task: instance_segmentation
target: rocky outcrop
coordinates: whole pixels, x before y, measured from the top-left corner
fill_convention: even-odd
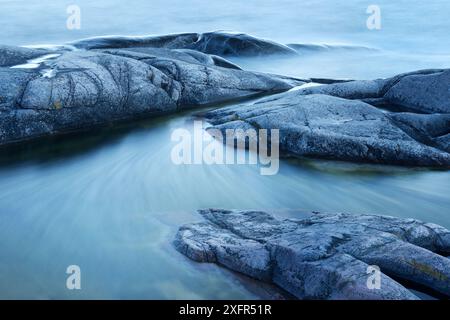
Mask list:
[[[392,78],[369,81],[355,81],[333,84],[329,86],[306,88],[299,91],[304,94],[325,94],[348,99],[360,99],[371,104],[392,110],[399,110],[417,113],[450,113],[450,69],[433,69],[429,70],[422,70],[399,75]]]
[[[101,37],[77,41],[68,46],[40,49],[0,46],[0,145],[48,135],[80,130],[113,122],[151,116],[187,108],[234,101],[259,95],[283,92],[310,81],[274,75],[243,71],[239,66],[227,60],[223,56],[296,55],[302,50],[319,50],[328,46],[284,45],[243,34],[220,32],[201,33],[189,33],[152,37]],[[450,113],[449,70],[425,70],[400,75],[392,78],[369,81],[343,81],[324,79],[312,80],[326,85],[309,87],[247,105],[228,108],[209,113],[206,118],[221,129],[243,127],[269,128],[280,129],[282,135],[281,148],[288,154],[351,161],[431,166],[448,166],[450,135],[447,117],[438,114]],[[18,68],[17,64],[24,64],[33,60],[34,67]],[[412,114],[389,113],[384,110],[407,111]]]
[[[297,55],[297,51],[290,47],[267,40],[256,38],[246,34],[239,33],[217,32],[211,32],[207,33],[188,33],[159,36],[135,37],[99,37],[81,40],[71,44],[78,48],[90,49],[125,48],[151,47],[154,48],[179,49],[189,49],[208,54],[223,56],[250,56],[273,55]]]
[[[388,83],[389,86],[382,98],[385,104],[392,104],[400,106],[407,110],[414,112],[427,113],[450,113],[450,70],[436,70],[436,72],[420,72],[402,76],[398,79],[394,79],[394,83]]]
[[[418,298],[401,284],[404,280],[450,297],[450,260],[440,254],[450,254],[450,231],[435,224],[425,223],[412,219],[402,219],[387,216],[313,213],[310,217],[303,219],[279,219],[265,212],[216,210],[211,209],[199,211],[207,221],[183,226],[179,230],[174,243],[177,250],[195,261],[215,263],[230,269],[260,280],[274,283],[300,299],[415,299]],[[372,283],[369,266],[377,266],[381,272],[380,289],[367,284]]]
[[[424,144],[429,145],[450,153],[450,114],[424,114],[402,113],[394,113],[389,115],[389,118],[395,122],[395,124],[410,136]]]
[[[51,58],[44,61],[34,69],[0,68],[0,145],[38,137],[80,130],[113,122],[133,119],[171,112],[187,108],[242,99],[264,94],[269,94],[284,91],[304,82],[286,77],[242,71],[235,65],[220,57],[208,55],[190,50],[176,50],[147,48],[136,48],[131,50],[117,49],[62,51],[55,51]]]
[[[158,57],[161,58],[178,60],[190,63],[213,67],[214,66],[239,70],[243,70],[239,66],[221,57],[202,53],[194,50],[186,49],[163,49],[165,48],[137,47],[139,48],[115,49],[96,49],[92,51],[100,52],[122,56],[132,58],[138,60],[144,60]]]
[[[128,37],[124,36],[111,36],[90,38],[81,40],[71,43],[75,47],[83,49],[100,49],[123,48],[155,48],[178,49],[187,49],[214,55],[232,57],[255,57],[270,56],[274,55],[288,57],[295,57],[307,53],[312,53],[334,51],[362,51],[373,52],[377,49],[362,46],[344,45],[308,44],[289,44],[285,45],[272,41],[255,37],[242,33],[236,33],[221,31],[204,33],[186,33],[157,36]]]
[[[221,130],[225,135],[227,129],[280,129],[280,150],[286,155],[330,159],[347,161],[416,166],[450,167],[450,156],[448,149],[449,117],[445,115],[403,114],[390,114],[358,99],[367,98],[379,91],[378,82],[343,83],[309,88],[289,92],[262,99],[252,104],[227,107],[206,113],[204,117],[217,129]],[[343,96],[348,99],[336,97]]]

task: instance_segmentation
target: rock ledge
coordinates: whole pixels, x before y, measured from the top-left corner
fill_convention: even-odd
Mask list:
[[[177,250],[195,261],[215,263],[230,269],[260,280],[274,283],[300,299],[416,299],[418,298],[393,278],[404,280],[417,284],[444,295],[450,296],[450,260],[440,254],[450,253],[450,231],[440,226],[411,219],[402,219],[387,216],[313,213],[310,217],[303,219],[279,219],[265,212],[255,211],[236,211],[208,209],[199,211],[207,221],[183,226],[179,229],[174,243]],[[381,289],[369,289],[367,282],[369,278],[367,267],[377,265],[381,271]]]

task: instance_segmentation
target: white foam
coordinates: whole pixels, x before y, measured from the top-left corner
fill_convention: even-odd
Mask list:
[[[53,69],[45,69],[41,71],[42,76],[45,78],[52,78],[56,75],[56,71]]]
[[[295,91],[300,90],[306,88],[313,87],[322,86],[323,84],[312,82],[308,82],[310,83],[306,83],[299,86],[297,86],[287,91],[291,92],[289,91]]]
[[[48,54],[34,59],[28,60],[26,64],[16,65],[11,67],[11,68],[22,69],[35,69],[39,67],[42,63],[51,59],[53,59],[61,55],[59,54]]]

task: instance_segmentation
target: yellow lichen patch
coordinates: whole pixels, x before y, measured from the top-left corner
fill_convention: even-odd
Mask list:
[[[424,273],[429,275],[434,278],[440,281],[448,281],[448,276],[447,276],[438,270],[429,265],[418,262],[416,260],[412,260],[412,261],[407,263],[416,269]]]
[[[57,100],[57,101],[54,102],[53,107],[58,110],[59,109],[63,108],[62,107],[62,103],[61,102]]]

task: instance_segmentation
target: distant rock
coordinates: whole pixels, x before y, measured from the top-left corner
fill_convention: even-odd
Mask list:
[[[178,49],[185,48],[198,40],[200,34],[196,33],[183,33],[179,34],[174,34],[158,36],[102,36],[89,38],[75,41],[68,44],[80,49],[84,49],[88,50],[97,49],[130,48],[146,47],[155,48]]]
[[[99,37],[81,40],[71,44],[78,48],[89,49],[129,48],[147,47],[152,48],[181,49],[187,49],[194,50],[208,54],[223,56],[234,56],[238,57],[247,56],[278,55],[297,55],[297,51],[287,46],[268,40],[253,37],[247,34],[222,32],[197,33],[185,33],[161,36],[135,37]]]
[[[183,226],[179,229],[174,243],[177,250],[195,261],[215,263],[259,280],[274,283],[300,299],[416,299],[418,298],[401,284],[404,280],[425,287],[433,291],[450,297],[450,260],[438,253],[450,253],[450,231],[435,224],[425,223],[412,219],[402,219],[387,216],[313,213],[308,219],[279,219],[265,212],[253,211],[235,211],[209,209],[199,211],[207,221]],[[381,275],[380,289],[375,289],[368,285],[370,272],[369,266],[380,267]]]
[[[214,54],[221,56],[249,56],[272,55],[297,55],[297,51],[287,46],[271,41],[253,37],[248,34],[219,32],[213,32],[209,33],[205,33],[200,35],[198,40],[193,44],[191,45],[190,49],[198,50],[205,53]]]
[[[290,44],[286,45],[265,39],[259,38],[246,34],[221,31],[204,33],[185,33],[157,36],[141,36],[137,37],[117,36],[94,37],[77,41],[70,44],[76,47],[83,49],[100,49],[123,48],[155,48],[178,49],[189,49],[208,54],[216,55],[224,57],[257,57],[277,55],[277,56],[294,57],[307,53],[311,53],[335,51],[359,51],[376,52],[376,49],[368,47],[353,45],[302,44]]]
[[[239,33],[217,32],[211,32],[207,33],[187,33],[159,36],[135,37],[99,37],[81,40],[71,44],[78,48],[89,49],[128,48],[147,47],[173,49],[189,49],[198,51],[203,53],[221,56],[250,56],[273,55],[297,55],[297,51],[287,46],[271,41],[258,38],[245,34]]]

